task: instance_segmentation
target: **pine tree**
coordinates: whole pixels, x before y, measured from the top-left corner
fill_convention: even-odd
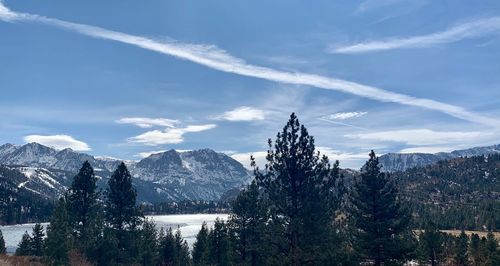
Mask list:
[[[98,202],[99,196],[97,192],[96,177],[93,169],[88,161],[85,161],[78,173],[74,178],[70,190],[69,188],[68,202],[69,216],[71,219],[71,226],[74,237],[74,242],[77,248],[84,252],[88,255],[97,244],[97,238],[100,234],[102,226],[99,218],[100,208]]]
[[[158,249],[159,251],[158,242],[158,233],[152,220],[145,220],[142,227],[141,232],[141,239],[140,243],[141,253],[141,261],[140,259],[141,264],[146,266],[149,265],[156,265],[158,261]]]
[[[444,240],[443,234],[437,230],[436,226],[432,223],[428,223],[424,228],[424,231],[420,233],[419,238],[419,260],[425,265],[429,263],[433,266],[439,265],[440,260],[442,257],[443,250]]]
[[[176,265],[177,252],[176,247],[175,237],[171,228],[170,227],[162,238],[159,239],[161,240],[160,247],[160,252],[161,264],[164,265]]]
[[[264,254],[265,252],[263,243],[266,224],[268,218],[265,205],[260,197],[259,188],[254,180],[245,190],[241,191],[232,205],[230,218],[228,223],[231,231],[234,236],[234,247],[238,256],[237,263],[240,264],[246,264],[254,266],[263,264]]]
[[[484,243],[482,243],[481,238],[476,234],[472,234],[470,239],[469,248],[469,253],[473,262],[473,265],[477,266],[484,265],[484,261],[486,258],[485,249],[486,239],[484,239]]]
[[[210,231],[209,238],[209,247],[210,245],[209,252],[209,259],[212,264],[223,266],[230,265],[231,259],[230,250],[230,246],[227,227],[225,222],[218,218],[216,218],[213,229]]]
[[[408,243],[411,243],[411,233],[408,228],[409,220],[409,215],[405,213],[400,205],[398,197],[398,192],[394,183],[390,181],[387,175],[381,171],[379,164],[378,159],[372,150],[369,159],[361,170],[360,180],[355,183],[352,198],[353,209],[352,212],[352,222],[354,227],[352,231],[353,243],[353,247],[362,260],[373,262],[375,266],[379,266],[390,262],[401,262],[407,259],[410,253]]]
[[[5,254],[6,252],[5,239],[4,241],[3,235],[1,229],[0,231],[0,255]]]
[[[118,263],[128,263],[138,257],[139,249],[137,240],[139,237],[139,232],[138,227],[141,223],[143,217],[139,209],[136,205],[136,191],[132,184],[132,178],[125,164],[122,162],[114,172],[108,182],[108,187],[106,190],[106,202],[105,209],[106,221],[114,232],[118,243],[118,248],[121,252]]]
[[[176,258],[175,265],[178,265],[187,266],[191,265],[190,253],[189,252],[189,247],[187,243],[183,238],[181,233],[180,228],[178,228],[175,234],[175,242]]]
[[[45,235],[43,227],[40,223],[36,223],[34,227],[33,228],[31,244],[31,255],[36,256],[43,256],[44,246],[44,235]]]
[[[68,253],[70,249],[70,241],[71,233],[69,225],[69,218],[67,212],[67,207],[66,202],[64,198],[60,198],[55,209],[52,217],[50,221],[50,225],[47,226],[47,237],[45,241],[45,247],[44,254],[45,260],[47,264],[56,266],[61,265],[69,265],[69,260]]]
[[[457,266],[465,266],[469,264],[468,261],[468,253],[467,255],[468,247],[468,238],[464,231],[462,229],[462,231],[458,238],[456,238],[455,243],[455,254],[454,259]]]
[[[25,231],[19,244],[15,252],[15,255],[18,256],[27,256],[32,255],[32,238],[27,231]]]
[[[208,259],[209,247],[209,238],[208,240],[209,230],[206,223],[204,221],[200,230],[197,234],[196,236],[196,240],[193,245],[192,256],[193,265],[197,266],[208,265],[209,263]]]
[[[319,252],[332,249],[337,244],[332,241],[334,212],[338,208],[335,198],[335,184],[338,172],[332,171],[326,157],[322,157],[315,151],[314,138],[308,134],[307,128],[300,124],[296,116],[292,113],[288,122],[281,132],[277,136],[274,147],[271,140],[268,141],[269,147],[266,167],[262,173],[257,167],[254,171],[258,186],[262,189],[269,201],[269,209],[275,222],[286,225],[281,235],[286,240],[285,247],[277,247],[285,252],[289,265],[300,265],[306,263],[319,264],[328,258],[322,257],[328,252]],[[282,244],[280,238],[276,238],[278,243],[273,243],[274,247]],[[252,166],[256,162],[252,160]]]

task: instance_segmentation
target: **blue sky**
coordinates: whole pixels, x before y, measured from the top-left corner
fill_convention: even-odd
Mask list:
[[[380,154],[390,152],[437,152],[500,143],[500,1],[414,1],[404,0],[330,1],[251,1],[245,4],[238,1],[135,1],[6,1],[0,2],[0,141],[18,144],[34,141],[59,148],[69,147],[95,155],[137,160],[150,153],[169,149],[186,150],[206,147],[227,153],[247,165],[250,153],[263,160],[267,138],[274,138],[292,111],[316,138],[317,147],[333,159],[339,159],[343,167],[358,168],[371,148]]]

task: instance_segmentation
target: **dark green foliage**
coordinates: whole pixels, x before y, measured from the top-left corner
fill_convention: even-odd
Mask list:
[[[141,265],[156,265],[159,259],[158,234],[156,230],[155,225],[152,220],[145,220],[142,225],[143,225],[140,234],[141,239],[140,240],[140,256],[141,256],[140,260]]]
[[[210,232],[208,237],[209,239],[209,260],[211,264],[223,266],[230,265],[231,259],[231,249],[229,235],[227,226],[225,222],[218,218],[215,221],[213,229]]]
[[[47,264],[56,266],[61,265],[69,265],[69,260],[68,253],[70,249],[71,241],[71,232],[69,224],[69,219],[67,211],[67,207],[64,198],[60,198],[55,209],[52,217],[50,221],[50,225],[47,226],[47,237],[45,240],[45,247],[44,254],[45,260]]]
[[[486,156],[479,156],[464,158],[458,158],[446,161],[442,161],[429,166],[410,169],[404,172],[393,173],[392,177],[398,181],[402,195],[407,202],[414,216],[416,228],[420,228],[428,221],[433,221],[441,229],[451,229],[482,230],[486,229],[494,231],[500,229],[500,153]]]
[[[40,223],[36,223],[33,229],[31,243],[31,255],[36,256],[43,256],[44,246],[44,231],[43,227]]]
[[[361,170],[360,179],[355,183],[352,195],[352,216],[353,228],[352,232],[353,242],[353,247],[355,251],[363,261],[372,261],[376,265],[380,265],[389,263],[404,262],[410,254],[411,234],[409,230],[409,215],[405,213],[401,206],[397,195],[398,191],[386,174],[382,172],[375,154],[372,150],[370,154],[370,158]]]
[[[108,266],[118,265],[117,261],[120,257],[121,253],[119,249],[119,245],[118,240],[115,234],[115,230],[110,229],[106,227],[103,231],[103,235],[99,242],[98,246],[96,248],[96,255],[90,258],[91,259],[96,262],[97,265]]]
[[[18,256],[27,256],[32,255],[32,239],[28,232],[26,231],[25,231],[19,244],[15,252],[15,255]]]
[[[105,215],[107,225],[113,230],[113,234],[118,242],[119,255],[117,258],[117,263],[130,263],[139,257],[139,250],[138,241],[140,233],[138,227],[141,223],[143,217],[139,209],[136,205],[136,192],[132,184],[132,178],[125,164],[122,162],[112,175],[108,183],[108,187],[106,190]]]
[[[209,257],[208,259],[209,253],[209,230],[206,223],[204,221],[200,230],[197,234],[195,243],[193,244],[192,257],[193,265],[198,266],[204,265],[208,265],[209,263]]]
[[[176,231],[175,236],[171,228],[170,227],[165,235],[162,230],[160,234],[160,259],[161,265],[171,265],[178,266],[191,265],[191,260],[189,252],[189,248],[185,240],[183,240],[181,233],[179,229]]]
[[[258,186],[262,189],[269,202],[269,210],[275,223],[285,224],[283,232],[277,234],[272,245],[280,252],[279,256],[285,256],[284,262],[291,265],[314,264],[320,264],[327,259],[331,264],[331,258],[324,257],[326,253],[319,251],[331,250],[333,246],[334,230],[332,230],[334,215],[337,205],[335,186],[338,176],[338,171],[332,171],[327,158],[321,156],[315,151],[314,138],[308,134],[307,129],[300,124],[296,116],[292,114],[282,132],[278,133],[274,146],[274,148],[270,139],[266,168],[262,173],[259,169],[255,169],[255,175]]]
[[[88,161],[83,163],[83,164],[79,172],[74,178],[71,187],[68,192],[68,209],[70,214],[72,233],[74,237],[74,243],[77,248],[86,253],[89,253],[97,244],[97,236],[98,238],[102,226],[99,218],[100,208],[98,202],[99,197],[96,184],[97,180],[93,169]]]
[[[442,259],[444,248],[444,237],[443,233],[439,232],[436,227],[433,223],[429,223],[419,235],[419,239],[418,252],[419,261],[423,264],[429,264],[433,266],[439,265]]]
[[[4,241],[3,235],[1,229],[0,231],[0,255],[5,254],[6,252],[5,239]]]
[[[229,219],[229,225],[231,233],[234,239],[233,241],[235,252],[235,260],[238,265],[261,265],[264,263],[265,245],[263,245],[266,229],[266,222],[268,221],[267,206],[260,197],[259,188],[254,180],[243,192],[242,190],[232,205],[232,212]]]
[[[468,253],[467,255],[468,248],[468,238],[464,231],[462,231],[458,238],[455,241],[455,253],[454,260],[456,265],[459,266],[465,266],[469,264],[468,261]]]

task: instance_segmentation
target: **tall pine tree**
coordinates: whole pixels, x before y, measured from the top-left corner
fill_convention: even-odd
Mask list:
[[[32,255],[32,238],[26,230],[22,237],[15,252],[15,255],[18,256],[28,256]]]
[[[88,161],[85,161],[78,173],[74,178],[71,186],[68,192],[68,202],[69,216],[71,219],[70,223],[73,233],[75,246],[82,251],[89,255],[97,244],[98,237],[102,228],[101,219],[99,219],[100,209],[98,201],[99,197],[96,184],[97,180],[93,169]]]
[[[136,203],[136,191],[132,184],[132,178],[125,164],[122,162],[114,172],[108,182],[108,187],[106,191],[105,213],[106,221],[112,230],[118,242],[118,249],[120,252],[118,263],[129,263],[139,257],[139,250],[138,241],[140,233],[138,227],[141,223],[143,217]]]
[[[264,255],[266,252],[263,242],[266,228],[266,222],[268,221],[267,208],[260,196],[259,189],[254,180],[245,190],[241,191],[232,205],[230,218],[228,224],[231,232],[234,237],[234,248],[236,252],[236,263],[241,264],[250,265],[254,266],[263,264]]]
[[[314,139],[303,125],[300,125],[298,118],[292,113],[284,129],[277,135],[274,147],[270,139],[267,157],[267,163],[263,172],[255,168],[255,176],[258,184],[269,199],[269,208],[274,221],[284,225],[285,231],[280,234],[285,240],[285,246],[278,249],[285,249],[286,263],[292,265],[313,264],[331,263],[331,259],[324,256],[329,253],[324,250],[331,250],[335,245],[332,236],[335,231],[332,227],[336,206],[338,202],[335,198],[335,184],[338,172],[332,170],[328,160],[325,156],[321,157],[315,150]],[[255,166],[255,160],[251,163]],[[280,242],[274,244],[279,246]]]
[[[31,251],[32,251],[31,255],[41,257],[39,256],[43,256],[44,246],[44,237],[45,235],[43,227],[40,223],[36,223],[34,227],[33,228],[31,244]]]
[[[369,159],[362,168],[360,178],[355,184],[352,195],[352,212],[351,216],[353,228],[351,233],[353,238],[353,248],[362,261],[371,262],[378,266],[394,262],[401,262],[406,260],[411,252],[407,243],[411,243],[409,227],[409,216],[401,207],[397,189],[393,182],[389,179],[387,174],[381,171],[378,159],[373,151],[370,152]]]
[[[209,234],[209,230],[207,226],[206,222],[203,222],[202,226],[199,232],[198,232],[196,236],[196,240],[193,245],[192,256],[193,265],[197,266],[208,265],[209,263],[209,237],[208,239]]]
[[[67,213],[67,209],[66,202],[64,198],[60,198],[55,209],[49,224],[47,227],[47,237],[45,241],[45,247],[44,254],[45,260],[48,265],[52,265],[56,266],[69,264],[69,259],[68,254],[70,249],[71,241],[71,233],[69,225],[69,218]]]

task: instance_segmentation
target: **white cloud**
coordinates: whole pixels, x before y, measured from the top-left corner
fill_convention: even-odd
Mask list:
[[[239,162],[246,168],[250,170],[254,170],[253,169],[250,165],[250,156],[254,156],[257,165],[260,169],[264,169],[265,163],[266,165],[266,160],[267,152],[265,151],[256,151],[258,152],[238,153],[232,154],[231,157]]]
[[[265,111],[256,108],[244,106],[242,106],[229,111],[228,111],[221,115],[215,118],[219,119],[231,121],[245,121],[264,120],[265,118]]]
[[[430,153],[449,152],[459,149],[459,148],[451,146],[425,146],[421,147],[416,147],[406,148],[399,151],[401,153]]]
[[[405,130],[384,131],[368,133],[354,134],[348,134],[344,137],[363,140],[373,140],[387,142],[399,142],[411,145],[440,145],[440,144],[472,142],[491,134],[474,131],[467,132],[457,131],[435,131],[427,129],[411,129]]]
[[[76,151],[87,151],[91,150],[87,143],[77,140],[70,136],[66,135],[29,135],[24,137],[24,141],[27,143],[36,142],[40,144],[58,149],[70,148]]]
[[[134,137],[128,138],[128,141],[134,143],[139,143],[152,146],[160,145],[165,144],[176,144],[184,142],[184,134],[190,132],[199,132],[215,128],[217,126],[214,124],[207,124],[205,125],[190,125],[186,127],[182,128],[169,128],[162,131],[158,130],[149,131]]]
[[[115,121],[118,123],[123,124],[132,124],[142,128],[150,128],[154,126],[170,127],[171,128],[180,122],[177,120],[170,119],[164,118],[156,118],[134,117],[125,117]]]
[[[331,114],[324,117],[326,119],[343,120],[355,118],[363,116],[367,114],[367,112],[339,112],[337,113]]]
[[[335,47],[331,47],[328,51],[332,53],[353,54],[387,50],[407,48],[418,48],[435,46],[435,45],[459,41],[465,39],[482,37],[482,36],[500,33],[500,17],[492,17],[468,22],[447,29],[443,31],[425,35],[416,36],[401,38],[392,38],[380,41],[372,41],[345,46]]]
[[[284,83],[290,84],[311,86],[319,88],[338,91],[384,102],[391,102],[423,108],[442,112],[461,119],[492,126],[500,127],[500,121],[468,111],[461,107],[425,98],[419,98],[353,82],[319,75],[296,72],[290,72],[249,64],[243,60],[232,56],[226,52],[212,45],[200,45],[181,43],[174,40],[166,41],[160,41],[149,38],[124,33],[88,25],[73,23],[61,20],[31,14],[12,12],[0,3],[3,10],[0,14],[1,19],[22,22],[35,22],[50,25],[96,38],[115,41],[128,44],[167,55],[190,61],[219,71]],[[483,32],[487,27],[483,25]]]

